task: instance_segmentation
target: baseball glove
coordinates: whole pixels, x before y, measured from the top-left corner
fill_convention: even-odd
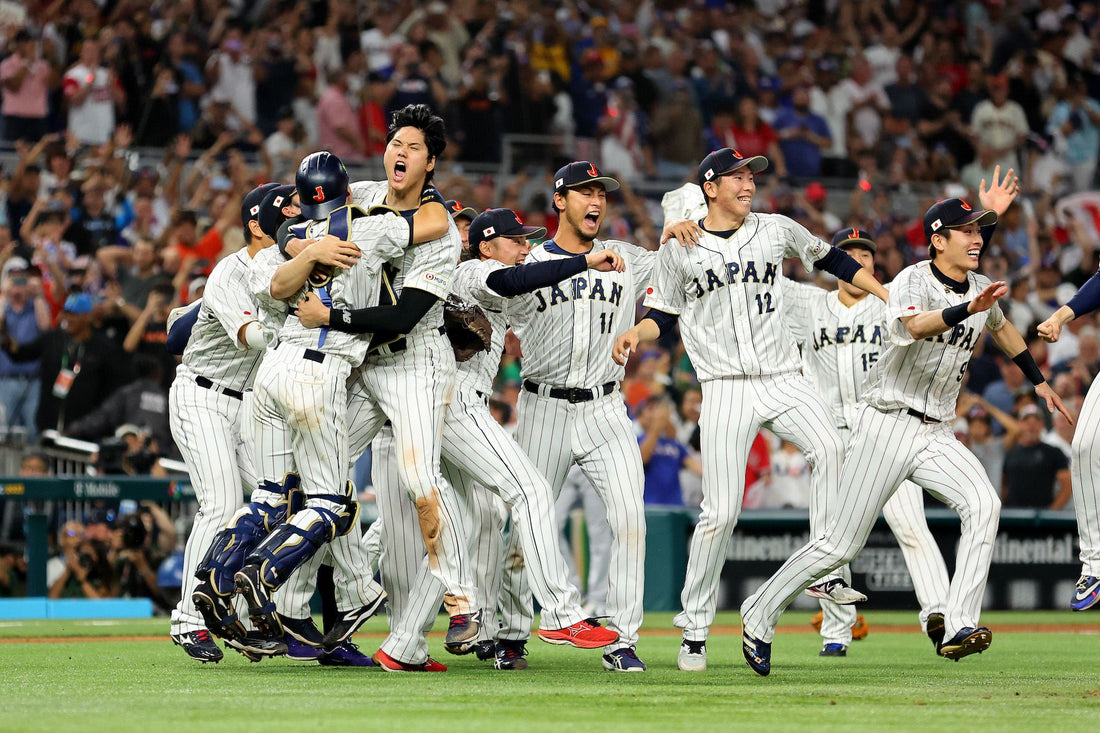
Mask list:
[[[462,301],[451,294],[444,305],[444,325],[455,354],[456,361],[461,362],[467,361],[479,352],[488,350],[491,346],[492,326],[483,310],[477,305]]]

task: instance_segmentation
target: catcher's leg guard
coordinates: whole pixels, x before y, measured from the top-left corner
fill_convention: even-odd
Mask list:
[[[200,581],[209,582],[213,592],[222,597],[228,597],[234,591],[234,575],[244,564],[247,557],[275,527],[282,523],[297,510],[302,495],[299,489],[299,476],[288,472],[282,484],[266,481],[258,487],[257,495],[276,499],[273,503],[269,501],[253,501],[238,510],[227,526],[216,535],[196,571],[196,576]]]
[[[337,524],[341,515],[326,508],[310,506],[298,513],[289,521],[276,528],[245,560],[245,566],[258,566],[261,580],[268,588],[275,589],[301,565],[313,556],[322,545],[337,536]]]

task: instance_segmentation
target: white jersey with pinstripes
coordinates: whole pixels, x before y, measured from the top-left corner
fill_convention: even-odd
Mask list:
[[[469,260],[462,263],[457,268],[452,292],[461,300],[479,305],[485,313],[492,327],[491,345],[489,349],[478,353],[468,360],[457,365],[456,383],[484,394],[491,394],[494,380],[498,371],[501,357],[503,353],[506,332],[509,327],[508,319],[504,312],[507,299],[494,291],[486,282],[489,275],[508,266],[496,260]]]
[[[207,285],[209,292],[202,302],[179,368],[182,373],[205,377],[221,387],[243,392],[252,385],[263,351],[248,349],[235,337],[242,325],[260,319],[255,305],[247,290],[240,285],[248,280],[251,259],[245,247],[219,262],[210,275]]]
[[[355,218],[351,223],[347,240],[359,246],[361,257],[347,270],[334,269],[332,278],[327,287],[332,307],[349,310],[377,305],[379,297],[379,273],[384,262],[401,257],[408,245],[409,225],[404,218],[391,215]],[[316,329],[304,327],[292,311],[279,332],[279,341],[317,350],[343,358],[353,365],[361,364],[369,344],[369,335],[349,333],[327,329]],[[328,233],[328,220],[307,222],[306,230],[307,238],[319,238]],[[321,289],[309,282],[290,299],[293,303],[308,291]]]
[[[403,259],[398,264],[399,270],[391,286],[397,298],[406,285],[431,293],[440,299],[414,327],[410,333],[415,333],[439,328],[443,322],[443,302],[450,291],[458,257],[461,251],[461,239],[456,226],[448,216],[448,232],[440,238],[414,245],[407,250]],[[388,190],[388,182],[356,182],[350,186],[355,205],[365,208],[384,203]]]
[[[783,215],[750,213],[742,224],[728,239],[703,230],[695,247],[665,246],[660,251],[655,275],[646,296],[645,306],[679,316],[683,343],[701,381],[727,377],[780,374],[799,371],[800,363],[797,347],[781,315],[785,307],[782,267],[784,258],[799,257],[808,270],[832,248],[795,221]]]
[[[610,357],[615,339],[634,324],[636,303],[646,289],[656,260],[656,253],[635,245],[616,240],[593,240],[593,251],[612,248],[625,259],[625,272],[601,272],[588,270],[565,281],[507,300],[506,313],[523,347],[522,373],[524,378],[549,386],[575,388],[594,388],[610,382],[620,382],[625,376],[625,369]],[[551,240],[532,249],[524,262],[529,263],[576,256],[565,251]]]
[[[815,286],[787,279],[788,295],[784,317],[795,340],[802,350],[803,374],[808,377],[831,410],[837,427],[853,426],[857,403],[868,373],[890,344],[886,331],[886,304],[875,296],[865,296],[848,308],[839,301],[839,291],[828,291]]]
[[[988,277],[972,272],[967,273],[968,291],[962,294],[954,292],[937,279],[931,269],[931,261],[926,261],[903,269],[892,282],[887,312],[887,324],[890,340],[894,345],[909,347],[889,349],[870,372],[862,400],[882,411],[910,408],[939,421],[952,421],[964,372],[981,337],[983,326],[997,332],[1008,322],[996,302],[988,311],[971,315],[958,325],[937,336],[915,341],[901,318],[957,305],[970,301],[992,283]]]
[[[262,327],[277,335],[283,326],[289,311],[289,303],[271,297],[269,288],[271,280],[279,266],[288,261],[275,245],[259,251],[252,259],[249,268],[247,280],[247,288],[258,308]]]

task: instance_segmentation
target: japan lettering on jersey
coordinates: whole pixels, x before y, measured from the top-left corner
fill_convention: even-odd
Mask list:
[[[930,262],[926,261],[903,269],[892,283],[887,311],[887,323],[890,340],[896,347],[886,351],[870,372],[863,400],[872,406],[882,410],[910,408],[942,421],[953,420],[961,383],[975,347],[979,342],[984,326],[994,331],[1000,330],[1007,321],[998,303],[987,312],[974,314],[938,336],[915,340],[900,319],[968,302],[992,283],[986,276],[971,272],[967,275],[968,291],[962,294],[951,291],[932,274]]]
[[[784,317],[796,342],[801,350],[803,372],[829,407],[838,427],[852,427],[856,405],[870,371],[885,350],[891,346],[886,329],[886,304],[874,296],[864,296],[850,307],[839,302],[839,291],[830,291],[808,284],[787,279],[788,294]]]
[[[800,363],[797,346],[783,318],[785,290],[782,266],[784,258],[799,257],[808,269],[830,251],[830,246],[786,216],[751,213],[740,228],[727,238],[703,230],[696,247],[663,246],[653,281],[647,292],[645,306],[681,317],[679,326],[686,350],[701,380],[735,376],[775,374],[799,371]]]
[[[625,272],[599,272],[587,270],[565,281],[507,300],[506,311],[523,349],[522,373],[525,379],[556,387],[593,388],[609,382],[622,381],[626,370],[612,359],[612,347],[616,338],[634,325],[636,303],[644,292],[656,260],[656,253],[619,240],[593,240],[593,251],[612,248],[625,259]],[[529,263],[576,256],[549,240],[531,250],[524,262]]]

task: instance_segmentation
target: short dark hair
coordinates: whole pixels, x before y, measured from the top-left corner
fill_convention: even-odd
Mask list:
[[[393,115],[386,139],[387,144],[392,140],[397,131],[405,127],[413,127],[422,131],[428,151],[429,157],[437,159],[444,151],[446,147],[446,132],[444,120],[437,115],[426,104],[410,104],[397,111]],[[434,171],[428,171],[424,182],[430,182]]]

